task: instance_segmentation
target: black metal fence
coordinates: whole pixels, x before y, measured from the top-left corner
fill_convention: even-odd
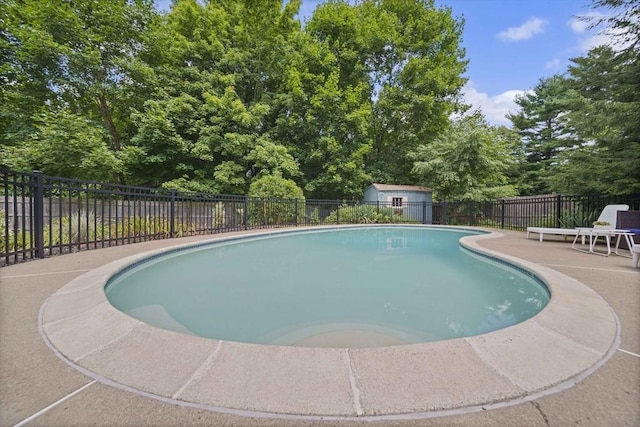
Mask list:
[[[262,199],[239,196],[178,192],[174,190],[156,189],[46,176],[38,172],[28,173],[0,170],[0,266],[52,255],[158,239],[262,228],[328,224],[405,223],[482,226],[508,229],[523,230],[528,226],[565,227],[589,226],[605,205],[613,203],[629,204],[631,209],[640,210],[640,195],[620,196],[593,196],[585,197],[558,195],[539,196],[481,202],[403,202],[403,206],[394,206],[390,203],[331,200]]]

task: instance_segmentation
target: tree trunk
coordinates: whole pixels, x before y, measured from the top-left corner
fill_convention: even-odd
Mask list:
[[[119,151],[121,147],[120,138],[114,123],[112,115],[104,92],[101,91],[97,94],[101,115],[110,135],[110,149],[115,152]],[[114,181],[119,184],[124,185],[125,183],[125,179],[122,172],[114,172]]]
[[[109,132],[111,141],[110,148],[114,151],[119,151],[121,147],[120,144],[120,139],[111,114],[106,97],[105,97],[104,93],[99,93],[98,98],[101,114],[104,122]]]

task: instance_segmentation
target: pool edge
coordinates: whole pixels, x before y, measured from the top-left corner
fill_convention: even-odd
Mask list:
[[[43,340],[64,360],[87,375],[104,383],[172,403],[240,415],[277,418],[324,419],[404,419],[425,418],[477,411],[497,406],[507,406],[532,399],[541,393],[548,394],[567,388],[605,362],[619,345],[619,324],[612,310],[600,296],[585,285],[549,269],[507,255],[482,248],[477,242],[492,235],[463,237],[463,246],[472,246],[474,250],[512,262],[527,268],[533,268],[547,280],[551,281],[549,287],[551,293],[562,296],[562,292],[580,291],[583,286],[591,292],[581,292],[596,305],[604,304],[596,314],[608,318],[608,323],[615,331],[612,336],[610,329],[606,334],[612,339],[605,350],[601,339],[592,345],[576,341],[561,330],[550,329],[547,323],[556,324],[569,309],[569,314],[576,314],[576,307],[566,306],[569,301],[563,303],[559,306],[550,304],[538,315],[518,325],[512,326],[500,331],[509,331],[506,335],[517,336],[519,332],[538,335],[538,342],[567,345],[574,349],[579,356],[585,357],[568,372],[561,373],[553,382],[545,378],[527,383],[518,378],[511,378],[509,367],[500,366],[500,358],[491,352],[491,348],[505,344],[500,341],[503,337],[495,335],[498,331],[476,337],[449,340],[437,345],[433,343],[398,346],[391,353],[405,351],[409,353],[418,351],[425,357],[435,357],[434,353],[445,354],[449,351],[458,352],[460,361],[480,359],[482,363],[475,367],[484,375],[487,371],[494,372],[500,382],[506,378],[514,387],[507,393],[493,393],[489,390],[480,403],[470,404],[456,400],[434,403],[420,401],[431,394],[420,395],[419,390],[415,402],[401,402],[394,408],[388,408],[381,414],[376,405],[376,398],[394,388],[406,387],[406,382],[401,381],[396,384],[384,384],[385,389],[381,390],[381,384],[373,382],[363,374],[362,367],[375,362],[377,357],[383,362],[383,356],[378,356],[367,359],[367,353],[376,354],[375,349],[351,350],[355,356],[347,363],[344,352],[329,350],[331,362],[328,366],[333,366],[345,374],[343,378],[335,378],[334,383],[327,385],[325,391],[328,395],[325,405],[318,405],[312,409],[301,399],[299,391],[288,399],[283,395],[281,400],[288,404],[277,406],[278,402],[265,402],[261,405],[252,405],[244,403],[244,399],[230,399],[226,403],[220,400],[220,393],[208,397],[206,402],[188,401],[180,400],[173,397],[175,393],[167,392],[166,387],[159,385],[146,385],[146,389],[141,390],[136,384],[127,384],[127,376],[118,377],[118,382],[101,373],[101,369],[106,369],[108,375],[114,369],[112,365],[100,367],[100,358],[89,358],[93,353],[115,350],[115,346],[126,341],[132,331],[137,331],[142,337],[164,335],[170,340],[176,337],[170,331],[163,331],[148,325],[133,325],[131,331],[88,354],[72,354],[59,335],[50,340],[46,329],[66,318],[72,325],[74,317],[84,321],[75,326],[81,329],[87,327],[86,319],[80,316],[84,313],[90,312],[97,304],[89,301],[87,306],[78,306],[79,312],[71,315],[65,312],[62,319],[54,313],[48,313],[48,309],[55,306],[54,300],[62,295],[68,298],[70,293],[81,292],[105,286],[96,282],[97,278],[113,274],[115,270],[124,268],[130,263],[153,254],[164,253],[177,248],[199,246],[214,241],[227,240],[224,236],[193,244],[179,244],[171,247],[132,256],[107,264],[84,275],[64,286],[46,300],[41,309],[41,315],[38,324]],[[277,375],[270,376],[273,372],[284,368],[270,359],[282,359],[282,352],[272,351],[272,346],[261,346],[252,344],[224,343],[224,348],[230,351],[249,351],[247,360],[251,362],[270,360],[275,363],[261,380],[266,384],[282,382],[282,389],[293,386]],[[174,388],[188,390],[184,382],[190,380],[210,358],[212,349],[220,341],[191,337],[196,340],[207,340],[204,344],[194,344],[194,348],[203,348],[201,359],[192,361],[193,367],[187,370],[193,373],[180,384],[176,384]],[[302,231],[306,229],[318,230],[317,226],[310,229],[306,227],[286,230],[271,230],[264,232],[245,234],[250,236]],[[302,356],[325,351],[292,348],[292,354]],[[238,377],[221,377],[217,375],[220,384],[237,382]],[[427,379],[443,381],[442,377],[424,371],[422,380]],[[123,316],[122,323],[132,319],[113,308],[115,320]],[[521,361],[525,367],[536,363],[536,358]],[[550,322],[538,318],[545,313],[551,316]],[[482,393],[482,384],[475,384],[476,392]],[[350,396],[351,402],[346,406],[344,400],[345,396]],[[404,371],[411,372],[412,366],[405,366]],[[251,346],[258,347],[254,353],[251,352]],[[442,383],[438,387],[450,386],[450,384]],[[93,283],[85,283],[84,279],[90,279]],[[309,378],[317,382],[321,377]],[[395,360],[396,356],[391,354],[390,360]],[[232,356],[228,355],[227,359],[217,360],[231,360]],[[474,229],[465,226],[466,231]],[[333,225],[325,228],[338,228]],[[493,343],[482,342],[488,339]],[[430,351],[437,347],[438,352]],[[306,369],[303,363],[300,370]],[[562,282],[569,282],[566,287]],[[332,402],[331,396],[337,397]],[[314,393],[320,392],[316,387]],[[77,339],[77,335],[69,338]],[[452,374],[451,378],[458,378]]]

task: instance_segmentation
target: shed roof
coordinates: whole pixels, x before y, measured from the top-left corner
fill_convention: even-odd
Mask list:
[[[433,191],[429,188],[421,186],[405,185],[396,185],[384,184],[374,183],[371,185],[377,189],[377,190],[382,191],[403,191],[426,192],[431,192]]]

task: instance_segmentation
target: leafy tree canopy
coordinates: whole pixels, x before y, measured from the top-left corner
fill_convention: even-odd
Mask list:
[[[245,194],[257,183],[293,181],[308,197],[358,199],[369,183],[422,184],[435,188],[438,197],[469,200],[556,191],[622,193],[640,191],[640,92],[638,0],[592,0],[592,5],[608,8],[612,13],[592,23],[611,26],[619,37],[614,47],[600,46],[579,58],[562,74],[544,78],[517,102],[522,110],[510,116],[514,131],[487,125],[479,112],[452,122],[450,117],[468,108],[459,100],[467,62],[460,44],[463,21],[453,17],[450,8],[435,6],[434,0],[329,0],[319,5],[305,26],[297,18],[301,0],[235,0],[223,1],[174,0],[169,11],[160,15],[149,0],[2,0],[0,13],[0,165],[25,170],[38,168],[49,174],[197,191]]]
[[[289,199],[304,199],[303,192],[291,179],[283,178],[281,174],[276,172],[275,174],[266,174],[252,182],[249,192],[249,197],[264,198]]]
[[[504,133],[488,125],[480,113],[476,112],[454,122],[450,128],[430,144],[419,146],[412,156],[415,160],[414,172],[421,176],[422,181],[434,189],[434,198],[441,200],[483,201],[518,195],[515,186],[509,183],[507,173],[513,162],[511,141],[505,138]]]
[[[108,138],[103,126],[80,115],[74,114],[67,110],[62,110],[54,112],[45,112],[33,122],[34,130],[21,145],[0,147],[0,155],[6,159],[9,167],[19,170],[38,170],[48,175],[92,180],[109,181],[119,172],[120,163],[113,152],[108,149],[105,142]]]
[[[78,0],[73,2],[56,0],[8,0],[3,2],[2,13],[2,87],[0,97],[5,102],[0,109],[0,115],[3,119],[1,143],[14,145],[34,129],[34,124],[42,118],[43,111],[65,109],[93,120],[101,120],[109,138],[105,141],[111,151],[118,151],[130,126],[129,109],[137,103],[136,57],[140,50],[144,32],[157,16],[151,0]],[[117,179],[125,181],[121,175]]]

